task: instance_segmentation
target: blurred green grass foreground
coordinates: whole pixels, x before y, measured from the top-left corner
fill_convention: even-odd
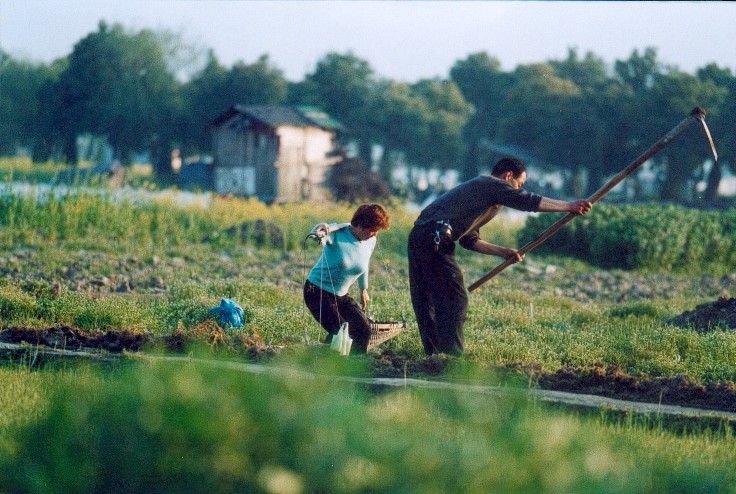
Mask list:
[[[101,370],[88,366],[48,368],[39,372],[26,366],[0,367],[0,418],[0,492],[262,492],[266,493],[365,492],[467,493],[506,492],[734,492],[732,467],[735,455],[730,429],[710,434],[684,435],[553,412],[523,398],[498,399],[486,395],[412,389],[378,393],[356,384],[323,377],[357,370],[344,367],[358,363],[327,357],[313,360],[308,377],[290,363],[295,372],[279,374],[247,373],[194,361],[181,363],[143,361]],[[7,424],[8,415],[23,423]],[[27,391],[18,396],[18,386]]]

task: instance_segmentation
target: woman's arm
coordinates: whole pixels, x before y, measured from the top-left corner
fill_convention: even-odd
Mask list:
[[[320,223],[315,225],[311,232],[313,234],[322,232],[324,235],[328,235],[332,233],[345,228],[351,224],[349,223],[339,223],[331,225],[327,223]]]

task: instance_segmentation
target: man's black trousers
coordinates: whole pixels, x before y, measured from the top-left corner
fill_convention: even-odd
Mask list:
[[[464,348],[464,323],[466,318],[468,303],[468,293],[464,283],[464,278],[455,258],[453,242],[446,253],[436,251],[434,241],[435,223],[425,225],[415,226],[410,233],[408,243],[408,250],[410,293],[413,307],[418,324],[422,343],[426,354],[444,353],[454,355],[462,355]]]

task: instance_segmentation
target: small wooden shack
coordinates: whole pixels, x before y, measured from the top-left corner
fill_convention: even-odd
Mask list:
[[[255,197],[267,202],[285,202],[303,200],[318,200],[327,196],[324,184],[327,172],[338,160],[337,137],[343,126],[315,107],[257,106],[235,105],[214,120],[211,125],[213,136],[213,186],[218,194],[232,194],[238,196]]]

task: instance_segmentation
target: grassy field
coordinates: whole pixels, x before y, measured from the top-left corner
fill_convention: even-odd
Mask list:
[[[734,289],[728,278],[705,272],[628,273],[598,270],[578,260],[530,255],[524,264],[507,270],[473,294],[466,328],[467,354],[461,359],[432,360],[423,356],[408,295],[405,241],[415,214],[392,205],[392,230],[381,234],[372,263],[370,316],[380,320],[407,318],[408,330],[364,358],[339,359],[312,344],[324,335],[301,303],[301,286],[320,249],[303,238],[317,221],[346,222],[354,209],[346,205],[294,205],[269,207],[254,201],[218,199],[207,209],[165,201],[115,202],[110,196],[81,193],[41,200],[18,196],[0,197],[0,330],[69,328],[78,333],[128,332],[152,339],[183,335],[183,353],[211,359],[260,359],[274,365],[295,366],[323,374],[392,375],[411,374],[482,383],[507,382],[497,373],[517,364],[552,372],[569,366],[614,365],[633,376],[672,378],[682,374],[703,384],[735,380],[736,338],[730,331],[698,332],[665,324],[668,319]],[[4,450],[0,470],[7,492],[181,491],[185,486],[201,490],[265,492],[570,492],[736,492],[732,469],[736,455],[731,428],[688,426],[687,430],[605,413],[596,416],[563,413],[526,400],[502,400],[462,393],[434,393],[412,390],[378,393],[328,380],[255,376],[198,365],[130,363],[103,366],[32,360],[28,353],[4,359],[0,372],[0,446]],[[208,312],[225,296],[244,306],[248,321],[244,329],[215,332]],[[460,252],[468,283],[494,267],[497,260]],[[496,243],[513,245],[520,224],[493,223],[482,235]],[[257,233],[258,221],[278,232],[279,243]],[[145,352],[173,351],[170,346],[152,344]]]

